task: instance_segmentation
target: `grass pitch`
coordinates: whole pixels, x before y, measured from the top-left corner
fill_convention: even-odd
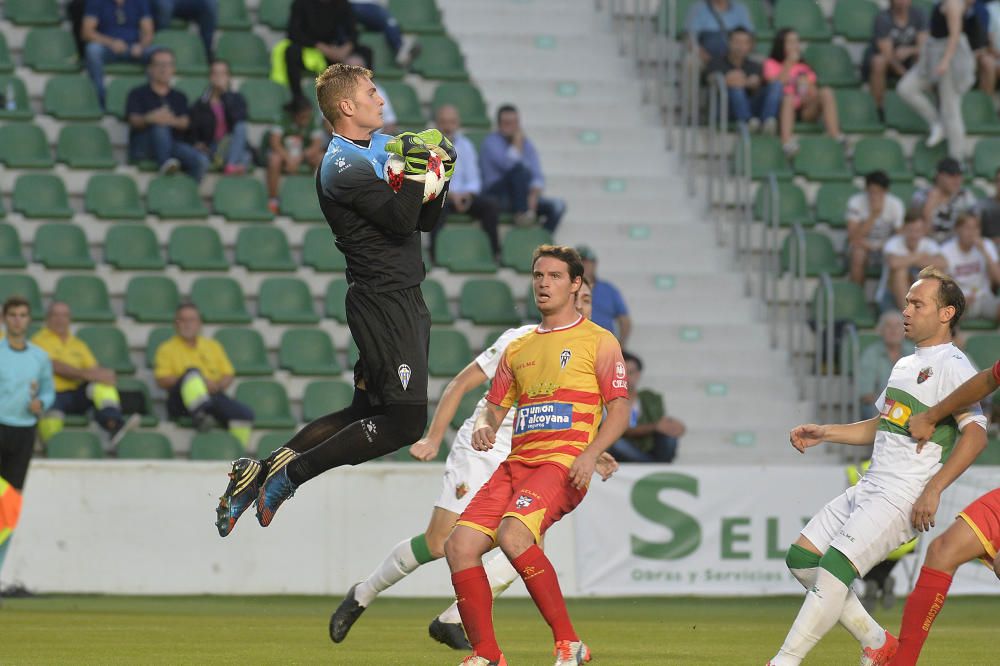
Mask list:
[[[427,625],[447,602],[433,599],[379,599],[368,609],[342,644],[334,645],[327,636],[328,617],[340,599],[295,597],[154,597],[43,596],[26,599],[6,599],[0,611],[0,664],[240,664],[457,665],[463,656],[427,638]],[[801,603],[799,598],[733,599],[575,599],[568,604],[577,630],[593,649],[595,666],[689,664],[763,664],[778,648]],[[997,611],[1000,599],[950,598],[925,648],[921,663],[971,666],[996,664]],[[550,633],[529,599],[502,599],[494,611],[499,639],[510,665],[552,665]],[[805,664],[843,665],[857,663],[857,646],[844,629],[834,629],[813,652]],[[892,611],[878,613],[877,618],[894,633],[899,627],[901,606]]]

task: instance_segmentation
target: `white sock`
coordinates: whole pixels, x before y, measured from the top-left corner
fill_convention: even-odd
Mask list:
[[[516,580],[520,577],[516,570],[502,551],[498,547],[484,559],[483,563],[494,599],[499,596]],[[460,623],[461,620],[456,602],[449,607],[437,617],[442,623]]]
[[[875,649],[881,648],[885,641],[885,630],[879,623],[872,618],[856,595],[853,589],[849,589],[844,609],[839,619],[840,624],[864,647],[869,647]],[[807,591],[815,584],[816,576],[819,566],[805,569],[789,569],[793,575]]]
[[[361,606],[366,607],[375,599],[377,595],[401,580],[420,566],[413,552],[411,545],[411,539],[405,539],[396,545],[388,555],[369,576],[355,586],[355,599]]]
[[[826,633],[836,625],[844,609],[849,591],[842,581],[821,566],[817,571],[814,585],[807,593],[802,606],[778,654],[772,661],[777,666],[796,666]]]

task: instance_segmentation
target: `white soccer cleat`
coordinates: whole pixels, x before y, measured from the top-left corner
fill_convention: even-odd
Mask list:
[[[564,641],[556,642],[555,649],[555,654],[557,658],[554,666],[577,666],[591,661],[592,656],[588,647],[581,641]]]

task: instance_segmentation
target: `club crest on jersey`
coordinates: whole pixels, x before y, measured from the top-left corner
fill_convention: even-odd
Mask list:
[[[563,349],[560,355],[560,368],[564,370],[566,366],[571,358],[572,354],[569,349]]]
[[[934,375],[932,367],[927,367],[920,370],[917,377],[917,383],[921,384]]]
[[[412,373],[411,369],[409,365],[404,363],[398,367],[397,371],[402,387],[404,391],[407,389]]]
[[[911,408],[904,404],[891,399],[886,399],[884,406],[880,414],[880,417],[897,426],[901,427],[905,427],[912,412]]]
[[[461,482],[456,485],[455,490],[455,495],[456,499],[462,499],[469,491],[469,486],[465,482]]]
[[[520,495],[517,499],[515,503],[516,508],[523,509],[529,506],[533,502],[533,498],[528,496]]]

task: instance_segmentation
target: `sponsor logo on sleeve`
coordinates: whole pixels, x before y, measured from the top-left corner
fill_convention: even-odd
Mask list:
[[[540,403],[521,407],[517,411],[515,423],[514,434],[519,435],[532,432],[546,430],[563,430],[572,428],[572,405],[565,403]]]
[[[885,404],[880,414],[880,417],[895,425],[901,427],[905,427],[912,412],[911,408],[904,404],[891,399],[886,399]]]

